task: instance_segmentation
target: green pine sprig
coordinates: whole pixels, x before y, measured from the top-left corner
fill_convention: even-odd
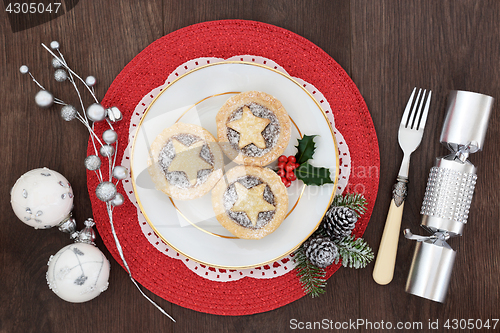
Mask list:
[[[348,236],[334,242],[337,246],[338,251],[342,260],[342,265],[345,267],[353,268],[357,269],[366,267],[366,265],[372,261],[374,257],[373,251],[368,244],[363,238],[357,238],[356,240],[354,236]],[[337,259],[336,264],[338,264],[339,259]]]
[[[294,253],[294,258],[296,265],[295,269],[305,293],[314,297],[318,296],[325,293],[326,281],[326,269],[315,266],[306,258],[304,245],[301,245]],[[355,268],[356,269],[363,268],[373,260],[374,254],[367,242],[362,238],[355,239],[355,236],[348,236],[341,239],[332,240],[337,247],[339,255],[334,264],[338,264],[341,259],[343,267]],[[336,195],[333,200],[331,206],[342,206],[350,208],[357,214],[358,218],[366,212],[367,201],[363,195],[351,193],[344,195]],[[327,236],[321,223],[317,230],[311,237]]]
[[[355,193],[349,193],[344,196],[340,195],[336,195],[334,198],[331,206],[343,207],[341,206],[347,207],[353,210],[356,214],[358,218],[366,212],[367,201],[363,195]]]
[[[325,269],[317,267],[310,262],[307,258],[305,254],[304,248],[302,245],[295,251],[294,258],[296,265],[297,275],[299,278],[302,286],[305,293],[311,295],[313,298],[325,293],[326,282],[325,277],[326,273]]]

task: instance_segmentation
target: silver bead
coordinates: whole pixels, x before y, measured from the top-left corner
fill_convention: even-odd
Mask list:
[[[54,73],[54,77],[57,82],[61,82],[65,81],[68,77],[68,76],[67,72],[63,69],[57,69]]]
[[[114,123],[114,122],[122,120],[123,117],[121,111],[116,107],[113,107],[106,109],[107,115],[110,121]]]
[[[96,197],[102,201],[107,202],[111,200],[116,196],[117,192],[116,187],[113,183],[105,181],[106,182],[101,182],[96,188]]]
[[[86,169],[92,171],[94,171],[100,168],[101,165],[101,161],[99,157],[95,155],[90,155],[85,158],[84,163]]]
[[[124,198],[122,194],[118,193],[116,195],[110,202],[111,205],[117,207],[117,206],[121,206],[124,202]]]
[[[63,66],[63,65],[57,58],[53,58],[52,61],[52,66],[57,69],[62,68]]]
[[[93,76],[89,76],[85,79],[85,83],[90,87],[94,86],[96,83],[96,78]]]
[[[23,74],[27,74],[29,71],[29,70],[28,66],[24,65],[23,64],[20,68],[20,72]]]
[[[61,108],[60,116],[66,121],[70,121],[76,118],[77,114],[77,111],[75,107],[71,105],[66,105]]]
[[[118,134],[113,130],[111,129],[109,129],[105,131],[102,136],[103,140],[108,144],[112,144],[115,143],[118,138]]]
[[[100,153],[103,157],[107,157],[108,158],[114,155],[115,151],[114,147],[109,145],[103,145],[100,149]]]
[[[115,167],[112,172],[114,178],[118,180],[122,180],[126,178],[128,175],[128,171],[125,167],[121,166],[115,166]]]
[[[58,50],[60,46],[59,42],[57,41],[53,41],[50,43],[50,47],[54,50]]]
[[[87,108],[86,112],[87,116],[91,121],[98,122],[104,120],[106,116],[106,111],[102,105],[100,104],[94,103]]]
[[[40,90],[35,96],[35,102],[39,107],[44,108],[48,108],[53,105],[54,100],[54,96],[49,92],[45,90]]]

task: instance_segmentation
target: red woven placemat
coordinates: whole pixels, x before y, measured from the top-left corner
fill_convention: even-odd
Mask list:
[[[105,107],[116,106],[122,111],[124,118],[114,126],[121,140],[128,137],[130,116],[141,99],[153,89],[163,84],[170,73],[186,61],[200,57],[211,57],[228,58],[235,55],[249,54],[274,60],[292,76],[301,78],[315,86],[327,99],[334,114],[336,127],[343,135],[349,147],[351,158],[351,173],[346,191],[363,193],[368,202],[367,211],[357,223],[354,234],[361,237],[366,227],[374,205],[378,187],[379,154],[377,138],[369,112],[356,86],[342,68],[327,54],[318,47],[302,37],[282,28],[260,22],[237,20],[225,20],[196,24],[171,33],[154,42],[134,58],[115,79],[102,102]],[[270,279],[245,278],[229,282],[216,282],[200,277],[189,270],[180,260],[173,259],[156,250],[144,236],[137,221],[137,209],[130,201],[126,201],[122,206],[115,208],[113,215],[116,232],[133,276],[141,285],[157,295],[175,304],[198,311],[222,315],[244,315],[268,311],[283,306],[304,296],[300,283],[294,272]],[[93,172],[87,172],[88,188],[97,228],[104,243],[116,260],[121,263],[112,235],[105,205],[95,197],[95,189],[99,181]],[[99,135],[108,128],[106,124],[98,123],[94,131]],[[328,278],[338,269],[340,265],[331,265],[326,272]],[[121,161],[125,147],[123,142],[117,152],[117,161]],[[94,154],[94,147],[89,140],[88,154]],[[123,193],[123,187],[118,184],[118,190]]]

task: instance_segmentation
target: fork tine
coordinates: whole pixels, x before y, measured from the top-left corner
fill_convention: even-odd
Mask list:
[[[412,92],[410,96],[404,111],[401,121],[401,125],[405,126],[406,127],[407,122],[408,124],[409,115],[411,107],[413,100],[414,95],[416,90],[416,87],[415,87]]]
[[[427,98],[426,104],[423,111],[422,117],[420,121],[419,125],[417,129],[419,130],[423,130],[425,128],[426,122],[427,117],[430,105],[432,91],[429,91]]]
[[[422,105],[423,97],[423,95],[421,100],[420,98],[420,94],[421,96],[422,89],[419,89],[412,111],[410,115],[410,118],[407,124],[408,129],[409,128],[413,128],[416,124],[415,121],[419,122],[418,121],[418,117],[417,114],[419,114],[420,106]],[[424,91],[424,96],[425,94],[425,89]],[[417,108],[417,107],[419,107],[418,111]]]
[[[409,127],[416,130],[418,129],[422,112],[422,111],[424,107],[424,102],[426,97],[426,93],[427,91],[425,88],[420,99],[415,102],[415,106],[414,110],[418,107],[416,114],[412,114],[413,117],[411,125],[407,126]]]

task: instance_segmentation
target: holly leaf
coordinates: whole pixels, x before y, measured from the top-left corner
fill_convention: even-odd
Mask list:
[[[313,166],[308,163],[304,163],[299,166],[295,171],[296,178],[301,180],[307,185],[318,185],[318,186],[330,183],[333,183],[330,176],[330,170],[326,168],[322,167],[317,167]]]
[[[309,135],[304,135],[302,139],[298,139],[298,145],[294,147],[298,148],[297,149],[297,152],[295,156],[296,160],[296,163],[301,164],[305,163],[310,159],[312,159],[312,157],[315,151],[315,143],[313,140],[316,135],[307,136]]]

